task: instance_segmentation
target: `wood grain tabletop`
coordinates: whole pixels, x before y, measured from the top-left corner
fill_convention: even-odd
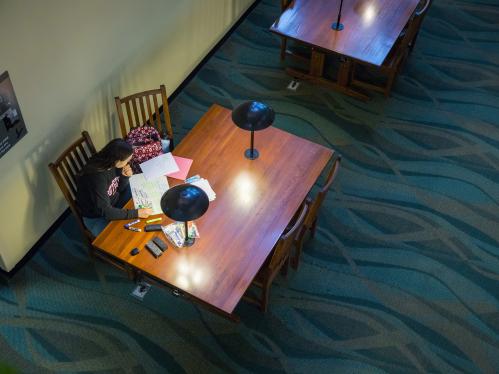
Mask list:
[[[329,52],[333,52],[347,57],[366,62],[379,66],[382,64],[418,4],[419,0],[344,0],[341,21],[344,26],[344,30],[336,31],[331,28],[332,23],[336,22],[340,0],[293,0],[289,6],[270,28],[272,32],[294,39]]]

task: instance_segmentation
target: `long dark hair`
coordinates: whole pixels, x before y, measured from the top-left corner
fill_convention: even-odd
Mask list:
[[[133,149],[131,145],[124,140],[119,138],[117,139],[112,139],[109,143],[93,156],[91,158],[86,166],[82,170],[81,174],[94,173],[94,172],[103,171],[115,167],[116,162],[125,160],[132,155]]]

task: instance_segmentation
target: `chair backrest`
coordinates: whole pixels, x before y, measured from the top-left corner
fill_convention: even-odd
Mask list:
[[[319,210],[332,184],[335,180],[338,174],[340,168],[341,160],[341,155],[338,155],[333,162],[333,164],[327,176],[325,184],[317,194],[314,200],[310,204],[308,213],[306,218],[304,224],[307,228],[311,227],[317,216]]]
[[[405,36],[402,40],[400,46],[398,50],[405,51],[409,45],[415,38],[418,33],[421,26],[423,20],[433,0],[423,0],[418,5],[413,15],[409,21]]]
[[[415,14],[416,15],[426,14],[426,13],[430,6],[433,1],[434,0],[420,0],[420,1],[416,7]]]
[[[429,9],[433,1],[434,0],[421,0],[416,9],[414,13],[413,21],[416,20],[417,29],[418,31],[424,18],[428,12]]]
[[[281,12],[283,12],[288,6],[291,2],[291,0],[281,0]]]
[[[298,216],[290,229],[286,233],[282,234],[274,248],[271,259],[268,266],[270,271],[270,275],[274,275],[280,269],[287,258],[294,241],[301,229],[308,210],[307,204],[303,204],[301,212]]]
[[[50,163],[49,167],[56,181],[68,203],[72,212],[75,216],[82,231],[91,243],[93,236],[85,227],[82,220],[81,214],[76,203],[76,176],[88,162],[91,156],[95,154],[96,150],[92,141],[87,131],[83,131],[81,137],[74,142],[58,157],[56,161]]]
[[[173,141],[173,135],[165,86],[161,85],[159,89],[149,90],[133,94],[123,98],[115,97],[115,101],[121,132],[124,139],[131,128],[143,126],[147,124],[156,128],[160,134],[165,130],[169,139]],[[162,128],[160,113],[160,104],[162,105],[165,123],[165,129]],[[123,110],[123,106],[125,108],[126,118]]]

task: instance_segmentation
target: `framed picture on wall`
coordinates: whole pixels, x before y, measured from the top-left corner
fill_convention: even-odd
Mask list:
[[[23,136],[27,134],[27,130],[15,94],[14,89],[7,71],[0,75],[0,158],[20,140]]]

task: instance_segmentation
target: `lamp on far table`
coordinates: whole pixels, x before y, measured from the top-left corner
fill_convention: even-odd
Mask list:
[[[164,214],[175,221],[183,221],[185,225],[185,235],[184,246],[190,246],[194,244],[195,238],[189,238],[188,231],[188,226],[187,222],[194,220],[202,216],[207,211],[209,204],[209,200],[207,194],[200,188],[196,186],[188,184],[181,184],[171,188],[165,192],[161,199],[161,208]]]
[[[254,147],[254,131],[262,130],[272,125],[275,118],[275,113],[273,109],[266,104],[256,101],[249,101],[241,104],[232,111],[232,120],[239,128],[251,131],[250,148],[245,151],[245,157],[251,160],[258,158],[259,154],[257,150]]]
[[[340,31],[344,29],[344,25],[341,22],[341,15],[343,0],[340,0],[340,5],[338,14],[337,19],[337,21],[333,23],[331,27],[333,30]]]

